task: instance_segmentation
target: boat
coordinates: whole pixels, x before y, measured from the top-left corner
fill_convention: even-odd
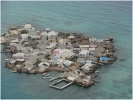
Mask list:
[[[44,73],[41,75],[46,75],[48,73]]]
[[[99,73],[99,71],[95,71],[95,73]]]
[[[16,73],[17,71],[10,70],[12,71],[10,72]]]
[[[127,58],[120,58],[122,59],[118,59],[121,61],[125,60]]]
[[[50,78],[51,80],[51,77],[45,77],[45,76],[42,78]]]
[[[46,77],[50,76],[52,74],[45,74],[47,75],[43,75]]]

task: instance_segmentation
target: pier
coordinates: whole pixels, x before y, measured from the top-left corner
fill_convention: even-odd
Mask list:
[[[61,87],[55,86],[55,84],[57,84],[63,81],[65,81],[67,80],[61,79],[55,82],[50,85],[49,86],[53,88],[61,90],[69,86],[75,82],[70,82],[67,84]],[[67,81],[67,82],[68,82],[69,81]]]

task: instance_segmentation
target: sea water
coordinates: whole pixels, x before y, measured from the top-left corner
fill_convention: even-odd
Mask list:
[[[40,1],[36,2],[30,1],[21,2],[15,1],[1,1],[1,31],[2,33],[7,31],[11,25],[23,25],[26,23],[30,23],[35,25],[37,29],[44,30],[48,28],[55,31],[70,32],[81,33],[88,36],[92,37],[101,38],[108,38],[109,36],[113,36],[115,41],[114,46],[120,49],[115,53],[119,59],[125,57],[128,59],[121,61],[118,60],[111,65],[105,66],[98,69],[100,72],[96,79],[100,81],[94,85],[88,88],[84,88],[80,89],[81,87],[77,85],[73,85],[69,87],[62,91],[56,90],[47,86],[51,83],[46,79],[42,79],[41,74],[31,75],[23,73],[20,74],[16,73],[11,73],[10,70],[4,67],[4,61],[7,56],[2,53],[1,56],[1,98],[4,99],[34,99],[32,98],[41,99],[80,99],[78,98],[85,99],[132,99],[132,2],[128,1],[107,1],[109,2],[103,1],[86,1],[82,2],[80,1],[76,2],[68,1],[60,2],[54,1],[56,2]],[[79,90],[73,94],[65,91],[75,92],[73,91]]]

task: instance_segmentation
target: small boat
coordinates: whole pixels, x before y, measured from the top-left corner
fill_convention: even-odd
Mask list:
[[[41,75],[46,75],[48,73],[44,73]]]
[[[51,79],[51,77],[45,77],[45,76],[42,78],[47,78]]]
[[[10,55],[12,53],[6,53],[6,55]]]
[[[12,71],[10,72],[16,73],[17,71],[10,70]]]
[[[127,58],[121,58],[123,59],[118,59],[121,61],[125,60]]]
[[[95,73],[99,73],[99,71],[95,71]]]
[[[45,74],[47,75],[43,75],[46,77],[50,76],[52,74]]]

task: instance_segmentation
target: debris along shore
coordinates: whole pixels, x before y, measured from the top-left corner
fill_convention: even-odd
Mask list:
[[[40,31],[36,30],[35,26],[34,26],[30,24],[25,24],[27,25],[19,26],[11,26],[10,29],[1,36],[1,42],[4,46],[3,49],[3,53],[9,54],[7,59],[5,59],[5,66],[12,70],[12,72],[27,73],[32,74],[49,72],[50,71],[64,72],[61,77],[59,75],[60,80],[56,80],[55,81],[56,77],[53,84],[49,86],[58,89],[62,89],[74,83],[80,85],[84,87],[87,87],[92,85],[97,81],[93,79],[95,75],[97,68],[103,65],[110,64],[112,64],[117,58],[118,57],[112,53],[116,51],[116,49],[113,45],[114,41],[113,37],[111,36],[107,39],[102,39],[92,38],[75,33],[67,33],[51,31],[48,27],[45,31]],[[69,82],[68,84],[60,88],[52,85],[56,84],[61,81],[65,81]]]

